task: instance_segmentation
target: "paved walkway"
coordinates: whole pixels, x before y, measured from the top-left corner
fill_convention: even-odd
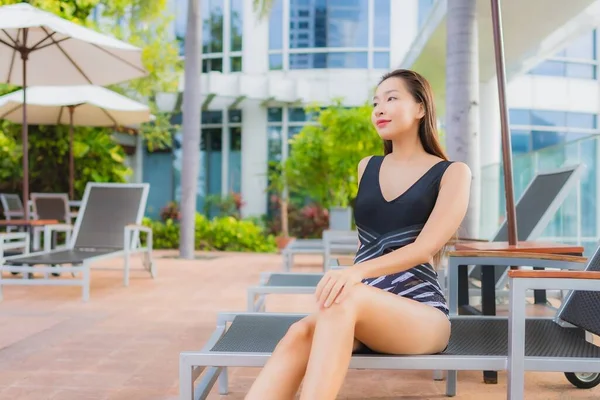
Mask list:
[[[260,271],[280,269],[281,259],[275,255],[237,254],[201,254],[196,261],[177,260],[172,252],[157,252],[158,278],[152,281],[145,272],[133,272],[130,287],[122,287],[122,273],[118,271],[93,271],[90,303],[80,302],[80,289],[73,287],[8,287],[4,289],[4,301],[0,303],[0,400],[54,399],[101,400],[169,400],[178,398],[178,355],[181,350],[198,349],[204,344],[214,327],[217,311],[245,310],[246,287],[257,282]],[[340,399],[444,399],[444,382],[434,382],[429,371],[349,371]],[[560,373],[527,373],[527,399],[596,399],[600,397],[600,387],[590,391],[574,389]],[[505,399],[506,376],[501,372],[499,385],[483,385],[480,372],[460,372],[457,399]],[[310,295],[270,296],[266,309],[274,311],[310,311],[313,306]],[[224,399],[243,399],[258,369],[230,369],[230,394]],[[315,271],[319,260],[310,256],[299,256],[297,261],[306,265],[297,270]],[[105,266],[119,268],[120,259]],[[214,391],[210,399],[221,398]]]

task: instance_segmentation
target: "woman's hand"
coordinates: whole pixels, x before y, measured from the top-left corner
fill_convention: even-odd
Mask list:
[[[319,308],[326,308],[330,306],[334,303],[340,303],[351,289],[355,285],[361,282],[362,276],[356,267],[347,267],[342,269],[331,270],[326,273],[317,286],[315,294]]]

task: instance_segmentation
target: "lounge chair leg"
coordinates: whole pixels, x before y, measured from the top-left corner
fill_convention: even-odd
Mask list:
[[[152,278],[156,278],[156,269],[155,264],[152,258],[153,240],[152,231],[147,232],[147,240],[146,247],[147,251],[145,254],[147,259],[148,267],[149,270]]]
[[[527,282],[520,280],[513,280],[511,283],[511,289],[509,299],[510,308],[509,313],[508,328],[509,332],[508,343],[507,387],[508,391],[507,400],[523,400],[525,381],[524,377],[525,373],[525,343],[526,321],[526,310],[525,310]]]
[[[258,311],[261,312],[266,312],[266,301],[264,293],[262,296],[261,294],[261,300],[260,307]]]
[[[157,275],[156,271],[156,267],[154,261],[151,260],[150,263],[150,268],[149,266],[151,277],[154,279],[156,279]]]
[[[126,251],[124,255],[124,268],[123,285],[126,287],[130,286],[129,285],[129,276],[130,258],[129,253]]]
[[[448,397],[452,397],[456,396],[457,386],[457,371],[453,370],[455,371],[447,371],[447,377],[446,394]]]
[[[438,370],[434,370],[433,373],[433,379],[436,381],[443,381],[444,379],[444,371]]]
[[[291,269],[292,264],[293,260],[292,255],[288,252],[284,252],[283,255],[283,267],[284,271],[289,272]]]
[[[85,302],[89,301],[90,293],[90,270],[89,265],[85,264],[84,263],[82,274],[82,280],[83,278],[82,287],[83,285],[82,292],[82,298],[84,302]]]
[[[194,400],[194,395],[193,376],[192,367],[185,365],[180,358],[179,377],[179,400]]]
[[[227,395],[228,393],[228,369],[227,367],[223,367],[219,376],[218,381],[219,387],[219,391],[220,395]]]
[[[248,290],[247,297],[247,308],[248,312],[255,312],[255,304],[256,298],[255,294],[252,290]]]

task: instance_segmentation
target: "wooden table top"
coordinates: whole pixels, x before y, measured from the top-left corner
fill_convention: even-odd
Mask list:
[[[6,227],[7,226],[42,226],[54,224],[58,224],[60,222],[57,220],[35,220],[15,219],[9,220],[0,220],[0,227],[2,226]]]
[[[521,241],[514,245],[509,245],[508,242],[497,242],[493,241],[489,242],[481,242],[457,242],[454,247],[458,251],[468,250],[477,251],[494,251],[517,252],[542,253],[549,254],[583,254],[584,250],[583,246],[572,245],[553,242],[539,241]]]

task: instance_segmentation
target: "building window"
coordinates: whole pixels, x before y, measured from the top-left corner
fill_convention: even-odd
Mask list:
[[[288,141],[301,131],[304,126],[311,123],[314,123],[316,115],[306,112],[304,108],[296,107],[282,108],[272,107],[267,110],[268,126],[268,161],[282,161],[289,153],[289,145]],[[287,137],[287,141],[283,139]]]
[[[302,108],[290,107],[286,108],[272,107],[267,109],[268,133],[268,169],[274,163],[278,163],[286,159],[290,150],[289,140],[301,131],[304,126],[314,122],[315,115],[308,113]],[[267,193],[268,199],[277,193]],[[273,210],[270,206],[267,213],[271,214]],[[272,205],[269,199],[268,204]],[[268,182],[269,187],[272,182]]]
[[[202,72],[218,71],[223,72],[237,72],[242,70],[242,44],[243,22],[243,0],[208,0],[201,2],[203,23],[202,30],[203,45],[202,64]],[[180,47],[180,54],[184,56],[185,46],[185,34],[187,23],[187,0],[176,0],[175,35]]]
[[[526,109],[509,109],[509,116],[511,127],[511,136],[512,150],[515,154],[535,151],[547,147],[561,144],[581,139],[598,133],[597,124],[597,115],[592,113]]]
[[[198,178],[197,201],[197,208],[200,212],[204,211],[204,199],[210,195],[220,195],[224,192],[239,192],[241,188],[241,132],[242,115],[241,110],[234,109],[225,111],[216,110],[202,111],[201,141],[200,146],[200,165]],[[174,137],[173,162],[175,191],[174,198],[179,203],[181,199],[182,140],[182,131],[176,133]],[[225,163],[227,172],[222,169]]]
[[[376,68],[385,69],[389,68],[390,34],[390,0],[338,0],[326,2],[318,0],[276,0],[270,15],[269,32],[269,64],[271,70],[337,68]],[[284,12],[284,5],[289,5],[289,12]]]
[[[597,53],[596,51],[597,31],[595,30],[590,33],[584,35],[575,40],[567,47],[560,51],[550,58],[542,62],[528,72],[529,74],[538,75],[566,77],[584,79],[597,79]]]

